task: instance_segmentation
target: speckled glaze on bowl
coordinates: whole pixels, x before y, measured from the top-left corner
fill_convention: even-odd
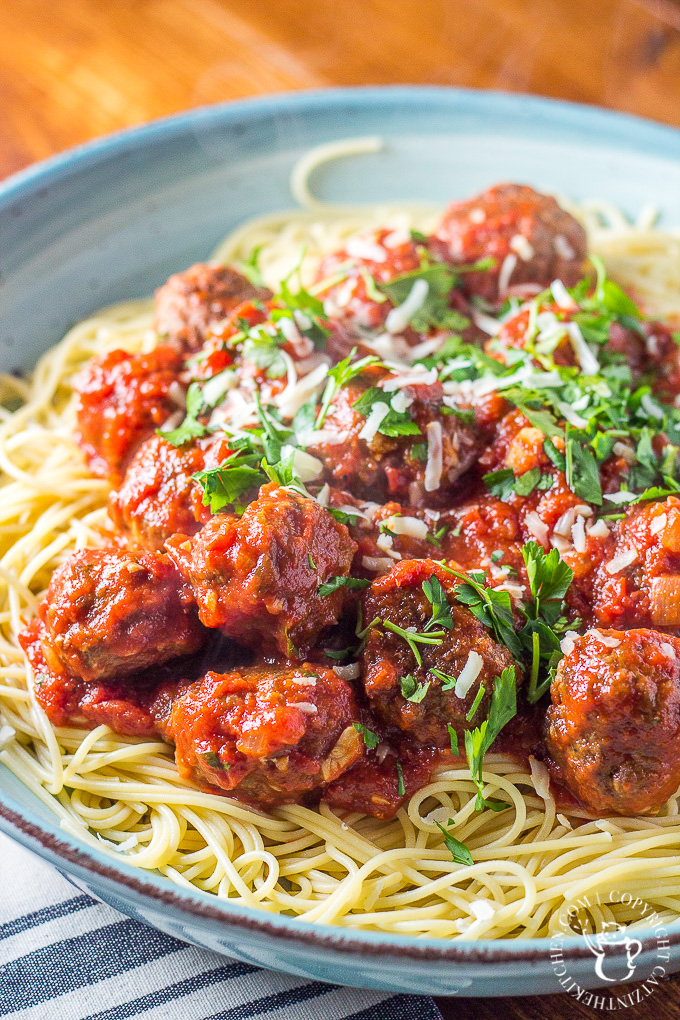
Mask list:
[[[310,147],[332,139],[379,133],[388,143],[384,152],[335,162],[315,174],[316,192],[334,201],[448,200],[469,195],[500,180],[518,180],[578,197],[604,196],[632,214],[650,200],[660,207],[667,222],[680,225],[680,133],[649,122],[584,107],[528,97],[445,89],[399,87],[338,90],[277,96],[196,110],[88,144],[24,171],[0,185],[0,370],[26,369],[76,321],[104,304],[149,293],[171,273],[205,256],[226,233],[245,218],[289,206],[288,174],[296,159]],[[324,981],[405,992],[488,996],[554,993],[562,990],[551,966],[549,940],[454,942],[318,926],[225,903],[208,894],[187,892],[158,875],[143,872],[83,844],[63,833],[50,810],[0,765],[0,828],[58,867],[80,887],[125,913],[186,941],[256,964]],[[564,939],[563,956],[572,979],[586,989],[599,986],[592,953],[579,937]],[[657,944],[650,931],[637,962],[638,977],[652,968]],[[666,971],[680,969],[680,925],[668,928],[671,958]],[[623,956],[614,955],[619,979],[627,973]]]

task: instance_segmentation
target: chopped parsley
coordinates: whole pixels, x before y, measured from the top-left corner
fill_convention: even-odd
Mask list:
[[[196,473],[192,477],[199,482],[203,489],[203,504],[210,507],[210,511],[214,514],[231,505],[238,505],[238,499],[244,493],[258,487],[264,483],[266,476],[259,466],[260,456],[240,451],[236,451],[216,468],[208,469]]]
[[[470,866],[474,864],[472,856],[466,845],[451,835],[439,822],[434,822],[442,832],[445,846],[451,854],[454,863]],[[452,824],[451,819],[448,824]]]
[[[176,448],[196,439],[201,438],[207,433],[207,428],[198,421],[198,417],[204,405],[202,390],[198,383],[194,382],[189,386],[186,396],[186,412],[184,420],[177,428],[167,431],[157,429],[157,434]]]
[[[329,595],[344,587],[350,590],[359,590],[370,586],[371,581],[367,579],[363,579],[344,576],[334,576],[322,584],[318,589],[319,596],[324,597]]]
[[[504,810],[508,805],[501,802],[484,798],[484,784],[482,776],[483,760],[486,753],[505,725],[517,714],[515,667],[506,667],[500,676],[495,677],[488,717],[476,729],[465,731],[465,746],[468,763],[472,777],[478,791],[475,803],[476,811],[488,806],[493,810]]]
[[[380,742],[380,737],[374,732],[361,723],[355,722],[352,727],[362,736],[365,745],[367,749],[373,749],[377,747]]]
[[[466,716],[466,721],[471,722],[475,715],[486,692],[485,687],[481,684]]]
[[[377,284],[378,289],[388,296],[395,306],[402,305],[410,295],[414,285],[419,281],[424,281],[427,285],[426,295],[421,305],[412,315],[409,323],[417,332],[425,333],[432,329],[443,329],[460,332],[469,325],[470,320],[449,305],[448,298],[457,281],[456,271],[443,263],[434,263],[424,260],[419,269],[395,278],[389,282]]]
[[[370,366],[380,364],[380,359],[375,356],[369,355],[355,362],[351,361],[358,351],[355,346],[348,356],[328,371],[328,379],[322,397],[315,424],[315,429],[320,429],[326,417],[334,398],[340,389]]]
[[[451,610],[446,593],[436,575],[432,574],[430,579],[422,582],[422,590],[432,608],[432,616],[425,626],[425,632],[429,631],[434,627],[443,627],[448,630],[453,630],[453,623]]]
[[[418,645],[439,645],[446,632],[443,630],[432,631],[429,633],[422,633],[402,628],[388,620],[386,620],[381,622],[385,628],[401,638],[407,643],[419,666],[422,666],[422,656]]]
[[[413,703],[420,703],[424,698],[430,686],[430,681],[419,682],[411,673],[401,677],[399,682],[402,695],[406,701]]]
[[[395,437],[409,435],[421,435],[420,429],[407,411],[399,412],[394,410],[390,405],[391,394],[378,387],[371,387],[363,393],[359,399],[353,404],[353,408],[364,417],[368,417],[376,403],[383,403],[388,406],[388,410],[378,426],[378,432],[389,437]]]
[[[397,793],[399,797],[403,797],[406,792],[401,763],[397,759],[396,764],[396,768],[398,780]]]

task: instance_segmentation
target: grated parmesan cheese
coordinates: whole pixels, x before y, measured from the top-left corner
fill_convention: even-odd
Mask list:
[[[401,554],[393,549],[393,539],[391,535],[382,532],[377,539],[376,544],[379,549],[395,560],[399,560],[402,558]]]
[[[566,632],[560,643],[560,647],[563,655],[569,655],[574,649],[576,641],[580,635],[575,631],[571,630]]]
[[[345,246],[345,250],[350,257],[367,261],[382,262],[387,261],[387,253],[382,246],[366,237],[356,237],[350,239]]]
[[[578,516],[571,529],[572,542],[577,553],[585,553],[586,549],[586,537],[584,520],[583,516]]]
[[[293,467],[303,482],[315,481],[323,473],[324,467],[323,463],[315,457],[300,449],[289,445],[284,445],[281,449],[282,457],[289,457],[292,453],[293,461]]]
[[[632,564],[637,560],[639,555],[638,551],[635,547],[631,547],[616,556],[604,567],[609,575],[614,575],[620,572]]]
[[[377,401],[372,407],[365,424],[359,433],[359,438],[369,443],[373,440],[381,424],[389,412],[390,409],[388,404],[382,401]]]
[[[542,545],[547,545],[549,530],[547,525],[540,518],[536,511],[530,511],[525,518],[525,525],[534,538]]]
[[[502,263],[498,279],[498,287],[499,297],[503,297],[506,295],[512,275],[517,265],[518,260],[517,255],[513,253],[506,256]]]
[[[377,573],[382,573],[390,571],[393,565],[393,560],[388,557],[376,557],[364,556],[362,559],[362,566],[368,570]]]
[[[596,639],[607,648],[613,648],[618,647],[621,643],[620,639],[614,638],[608,635],[603,634],[599,629],[591,628],[586,632],[586,636],[590,636]]]
[[[410,516],[400,516],[394,515],[387,518],[383,521],[383,525],[388,529],[395,534],[425,540],[428,533],[428,528],[425,522],[417,518]]]
[[[576,256],[573,248],[566,237],[562,234],[557,234],[553,240],[553,246],[556,253],[559,257],[569,260],[573,259]]]
[[[601,539],[605,539],[610,535],[610,530],[605,520],[601,519],[588,527],[588,533],[590,537]]]
[[[664,530],[667,524],[668,518],[666,513],[663,513],[654,517],[650,525],[650,532],[653,536]]]
[[[599,362],[586,342],[577,323],[571,322],[566,326],[574,352],[580,364],[583,373],[588,376],[598,374],[600,370]]]
[[[405,301],[400,305],[395,307],[389,312],[385,321],[385,328],[389,334],[397,334],[403,332],[409,324],[414,315],[418,312],[425,302],[429,291],[429,284],[422,278],[415,281]]]
[[[550,288],[555,303],[560,307],[564,309],[575,309],[578,307],[576,303],[568,292],[564,284],[561,280],[557,279],[551,283]]]
[[[413,398],[409,396],[403,391],[397,391],[391,399],[390,401],[390,405],[393,410],[398,413],[403,413],[414,403]]]
[[[546,802],[551,800],[549,772],[544,762],[538,760],[533,756],[529,756],[529,763],[536,793]]]
[[[510,248],[517,254],[522,261],[527,262],[531,260],[535,254],[535,250],[526,236],[522,234],[516,234],[511,239],[509,243]]]
[[[427,453],[427,459],[424,482],[425,491],[430,492],[437,490],[440,486],[443,467],[443,444],[441,423],[433,421],[428,423],[426,427],[428,444]]]
[[[318,710],[316,705],[312,703],[303,701],[301,702],[294,703],[294,707],[304,714],[312,715],[317,713]]]
[[[483,667],[483,660],[481,655],[474,651],[470,651],[465,664],[455,684],[454,695],[460,699],[464,699],[475,681],[478,677]]]

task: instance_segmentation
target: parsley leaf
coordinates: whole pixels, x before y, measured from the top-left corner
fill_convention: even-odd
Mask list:
[[[380,737],[361,723],[354,722],[353,727],[363,738],[364,743],[367,749],[374,749],[380,742]]]
[[[542,473],[540,467],[535,467],[525,472],[516,479],[514,486],[514,490],[517,495],[524,497],[528,496],[540,482],[542,477]]]
[[[470,866],[474,864],[472,856],[466,845],[451,835],[439,822],[434,822],[441,831],[443,835],[445,845],[451,854],[454,863]]]
[[[407,643],[419,666],[422,666],[422,656],[418,645],[439,645],[446,632],[443,630],[432,631],[428,633],[421,633],[402,628],[388,620],[384,620],[383,625],[385,628],[403,639]]]
[[[521,641],[515,632],[511,601],[508,592],[485,588],[475,576],[458,572],[442,564],[447,571],[460,579],[463,583],[456,588],[454,594],[456,599],[468,608],[476,618],[491,630],[499,641],[507,647],[515,658],[521,658],[523,650]]]
[[[259,258],[263,245],[257,245],[253,250],[246,260],[240,263],[239,267],[242,274],[252,284],[257,287],[263,287],[264,283],[261,271],[259,265]]]
[[[473,780],[478,790],[475,806],[475,810],[481,810],[484,806],[494,806],[483,797],[484,784],[482,776],[483,758],[505,725],[516,715],[517,709],[515,667],[505,667],[500,677],[495,677],[488,718],[479,727],[465,732],[465,745],[467,758]]]
[[[598,465],[594,454],[590,446],[590,440],[588,434],[567,425],[566,454],[566,479],[568,487],[578,496],[586,501],[600,506],[603,501]]]
[[[515,491],[515,478],[514,471],[510,468],[503,468],[483,475],[483,480],[490,493],[503,502],[507,502]]]
[[[436,575],[432,574],[430,579],[422,582],[422,590],[432,607],[432,617],[425,626],[426,632],[437,626],[441,626],[448,630],[453,630],[453,623],[451,610],[446,593]]]
[[[525,544],[522,549],[533,602],[527,611],[535,619],[542,619],[549,625],[553,625],[560,615],[564,598],[574,576],[572,569],[559,557],[558,549],[552,548],[548,554],[534,541]]]
[[[318,587],[318,593],[322,598],[344,587],[351,590],[359,590],[370,586],[371,580],[342,576],[334,576]]]
[[[396,768],[398,780],[397,793],[399,797],[403,797],[406,791],[403,776],[403,772],[401,764],[398,759],[396,762]]]
[[[400,686],[402,695],[406,701],[413,703],[420,703],[424,698],[430,686],[430,681],[420,682],[410,673],[400,678]]]
[[[194,474],[193,478],[200,483],[203,489],[203,505],[210,507],[211,514],[217,513],[229,505],[236,504],[239,496],[251,489],[262,485],[266,477],[260,468],[252,465],[253,456],[238,451],[216,468],[203,470]]]
[[[346,358],[342,360],[328,371],[328,378],[321,401],[315,424],[315,429],[320,429],[325,419],[331,404],[339,389],[357,376],[369,366],[379,364],[381,359],[372,355],[365,357],[356,362],[351,361],[358,351],[355,346]]]
[[[363,393],[353,405],[354,409],[364,417],[368,417],[374,405],[379,402],[387,404],[389,409],[378,427],[378,432],[386,436],[395,437],[407,435],[422,435],[421,431],[408,412],[397,412],[389,405],[390,394],[377,387],[371,387]]]
[[[197,420],[203,406],[203,397],[201,387],[195,382],[189,386],[186,396],[186,415],[183,422],[176,428],[169,431],[157,430],[157,434],[175,447],[181,446],[195,439],[203,437],[207,433],[207,429]]]
[[[470,320],[449,305],[448,298],[456,283],[456,271],[443,263],[432,263],[424,262],[419,269],[395,278],[389,282],[378,284],[378,288],[387,295],[395,306],[402,305],[408,298],[416,282],[422,280],[427,284],[427,293],[423,302],[411,317],[410,324],[417,332],[426,333],[432,328],[452,330],[458,332],[466,328]]]

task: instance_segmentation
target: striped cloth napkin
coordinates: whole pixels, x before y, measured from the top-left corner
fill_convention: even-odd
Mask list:
[[[190,946],[126,917],[81,893],[53,868],[0,833],[0,1016],[31,1020],[223,1020],[442,1020],[434,1002],[430,998],[346,988],[268,971]]]

